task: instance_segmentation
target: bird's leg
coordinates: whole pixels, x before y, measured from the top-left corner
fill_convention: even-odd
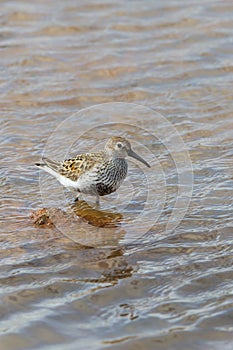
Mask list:
[[[100,205],[99,195],[97,193],[96,198],[96,207],[98,208]]]
[[[81,192],[80,194],[78,191],[78,196],[76,197],[74,201],[76,202],[80,200],[82,200]]]

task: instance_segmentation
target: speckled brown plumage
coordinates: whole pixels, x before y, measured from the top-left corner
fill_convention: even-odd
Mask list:
[[[73,181],[77,181],[80,176],[84,173],[90,170],[94,165],[98,163],[102,163],[104,160],[104,153],[102,152],[95,152],[97,153],[81,154],[73,158],[68,159],[63,161],[54,161],[47,158],[43,158],[44,163],[57,172],[62,175],[72,180]]]

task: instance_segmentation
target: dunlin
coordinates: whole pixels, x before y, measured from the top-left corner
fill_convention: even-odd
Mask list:
[[[129,141],[122,137],[112,137],[107,142],[103,151],[92,153],[81,154],[76,157],[62,161],[51,160],[47,158],[42,158],[42,163],[36,163],[35,165],[54,176],[62,185],[69,189],[73,189],[82,194],[87,194],[96,196],[96,203],[99,203],[99,197],[113,193],[119,188],[125,178],[126,178],[128,165],[126,160],[126,156],[132,157],[149,167],[151,166],[136,153],[132,149]]]

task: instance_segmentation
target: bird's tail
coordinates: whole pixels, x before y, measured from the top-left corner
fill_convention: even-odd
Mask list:
[[[51,174],[54,175],[58,173],[61,165],[61,163],[57,161],[48,159],[49,158],[42,158],[42,162],[38,163],[35,163],[35,165],[41,169],[42,169]]]

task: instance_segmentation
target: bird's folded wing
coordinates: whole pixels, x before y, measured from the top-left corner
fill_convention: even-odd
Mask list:
[[[60,162],[59,173],[74,181],[76,181],[81,175],[90,170],[96,165],[102,162],[103,162],[103,154],[100,152],[98,153],[81,154],[74,158],[68,159],[62,162]]]

